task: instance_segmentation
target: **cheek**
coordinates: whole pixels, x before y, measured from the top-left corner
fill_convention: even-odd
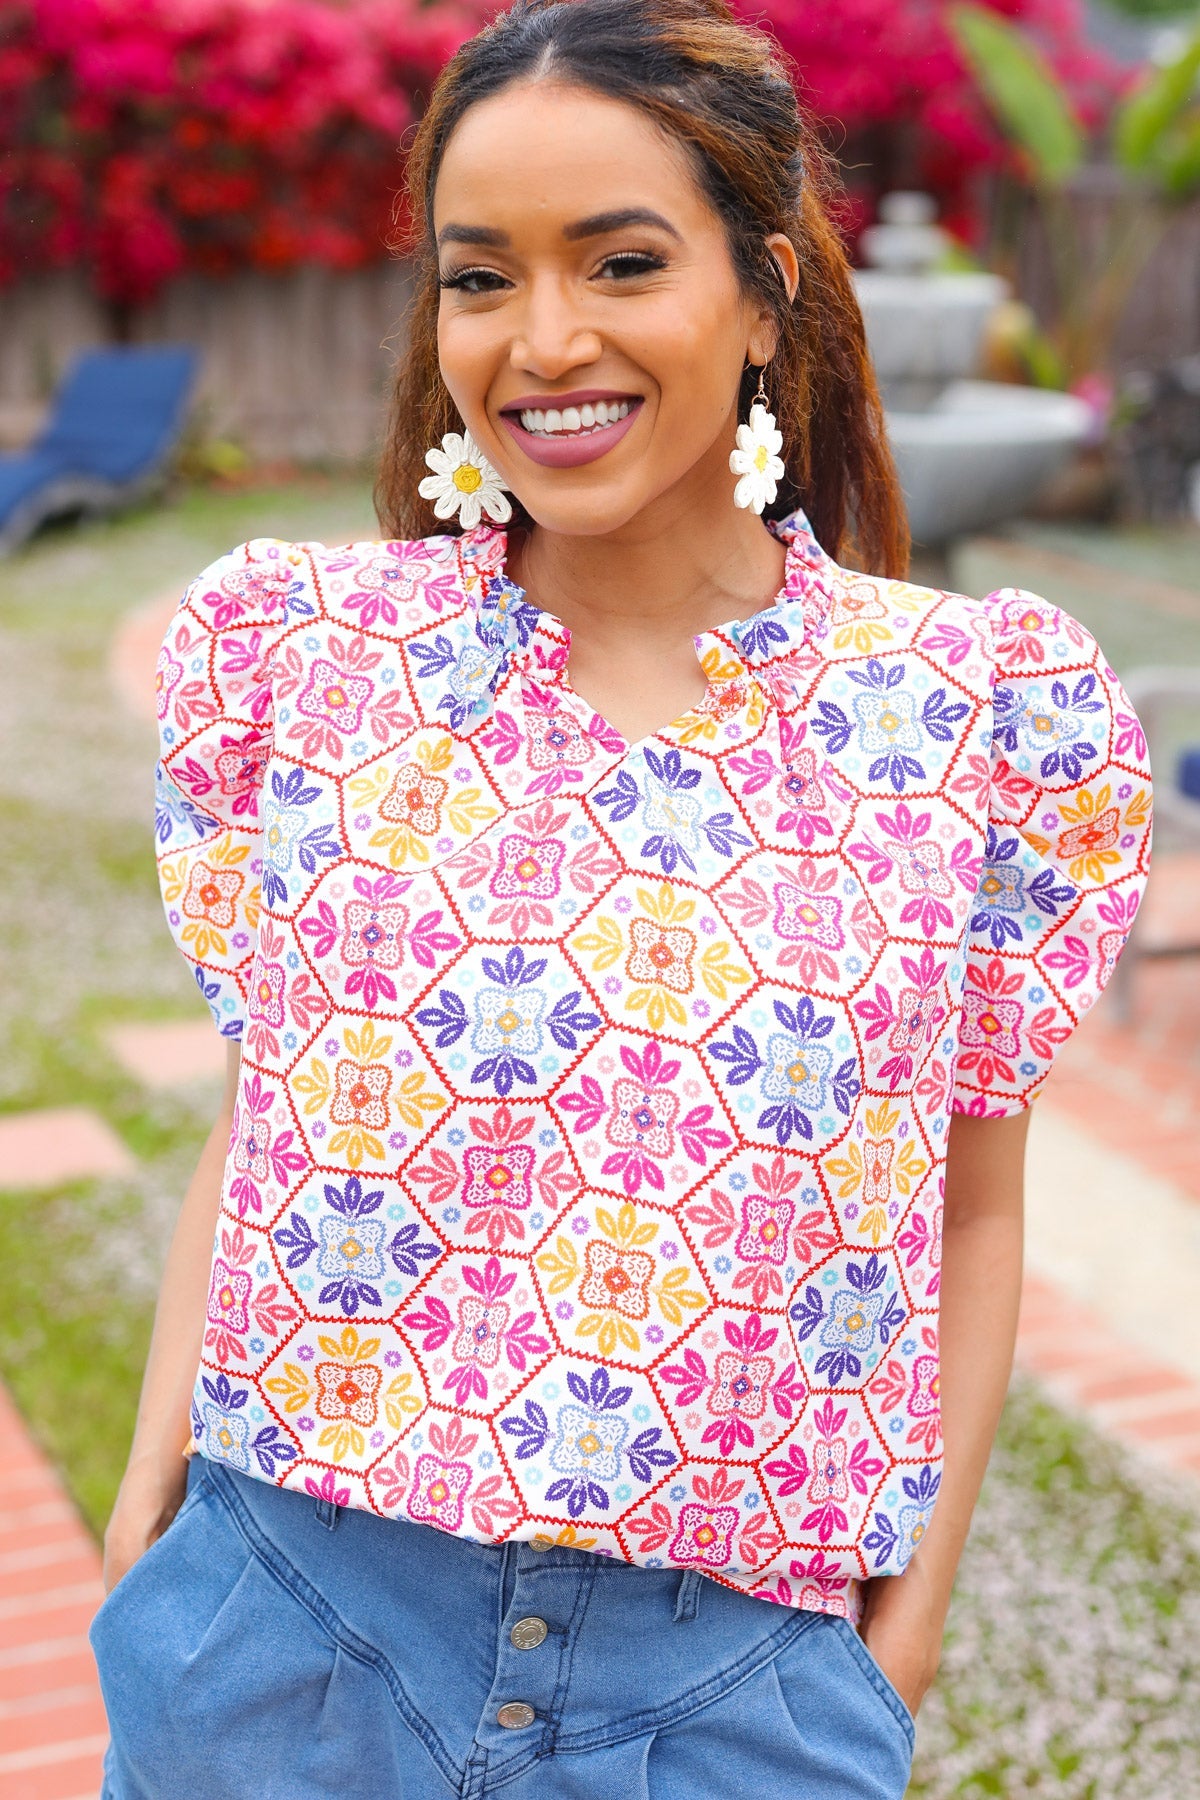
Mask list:
[[[444,381],[457,406],[464,416],[481,413],[496,363],[495,331],[490,331],[485,317],[455,317],[444,311],[438,320],[438,358]]]

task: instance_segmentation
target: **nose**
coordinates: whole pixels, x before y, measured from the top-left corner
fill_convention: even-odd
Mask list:
[[[522,316],[517,325],[510,352],[512,368],[550,382],[570,370],[595,363],[602,355],[602,343],[598,332],[586,317],[584,309],[568,284],[548,275],[530,283]]]

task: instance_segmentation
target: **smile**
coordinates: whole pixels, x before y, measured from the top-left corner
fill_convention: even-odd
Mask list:
[[[502,422],[514,441],[533,462],[545,467],[572,468],[597,460],[618,444],[631,428],[642,406],[642,396],[603,395],[593,391],[554,396],[559,405],[535,405],[535,395],[517,400],[501,413]]]
[[[627,401],[608,403],[599,400],[595,405],[585,404],[579,408],[549,409],[545,411],[534,409],[523,410],[520,415],[520,423],[525,430],[540,436],[544,435],[555,436],[590,431],[616,423],[630,413],[632,402]]]

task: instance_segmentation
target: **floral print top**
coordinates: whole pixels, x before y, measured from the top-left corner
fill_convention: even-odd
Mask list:
[[[192,1422],[199,1450],[255,1477],[488,1542],[542,1538],[649,1566],[679,1565],[777,1603],[857,1615],[861,1578],[901,1571],[928,1524],[939,1487],[938,1300],[944,1154],[951,1110],[999,1116],[1027,1106],[1113,968],[1143,890],[1150,814],[1145,738],[1089,632],[1033,595],[1006,589],[980,602],[838,568],[799,515],[777,530],[787,543],[785,588],[766,611],[696,638],[708,690],[697,708],[631,748],[569,685],[567,631],[505,576],[503,532],[337,547],[256,540],[214,563],[188,590],[160,655],[160,872],[169,922],[222,1031],[244,1046]]]

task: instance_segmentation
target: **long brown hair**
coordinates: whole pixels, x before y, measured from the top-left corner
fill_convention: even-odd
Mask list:
[[[468,108],[519,80],[548,76],[636,106],[689,148],[702,188],[725,224],[733,260],[746,290],[771,308],[778,325],[778,347],[766,371],[767,390],[784,439],[786,478],[768,515],[777,518],[802,505],[823,548],[878,573],[902,576],[908,565],[908,526],[849,266],[828,209],[837,189],[833,166],[803,114],[778,48],[765,33],[736,23],[724,0],[522,0],[463,45],[444,69],[412,143],[407,173],[415,278],[407,348],[399,363],[375,500],[382,527],[392,536],[414,539],[445,528],[417,493],[426,449],[462,425],[440,374],[437,355],[438,275],[432,223],[434,189],[446,145]],[[779,231],[792,239],[800,264],[799,291],[790,303],[764,238]],[[743,418],[758,377],[747,370],[741,398]]]

